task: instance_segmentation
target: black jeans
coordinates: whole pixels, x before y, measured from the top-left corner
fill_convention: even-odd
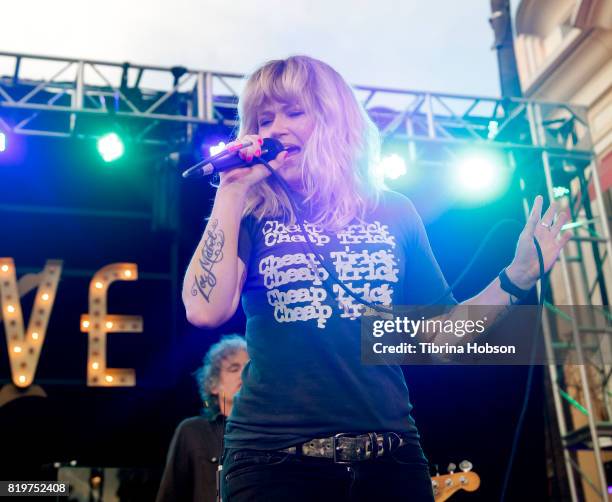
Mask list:
[[[331,500],[340,502],[385,501],[434,502],[427,462],[418,446],[407,445],[377,459],[346,464],[336,464],[330,459],[301,456],[278,451],[228,449],[223,453],[222,488],[222,502],[274,502],[289,501],[320,502]]]

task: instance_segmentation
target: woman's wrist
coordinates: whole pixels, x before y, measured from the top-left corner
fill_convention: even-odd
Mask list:
[[[217,190],[217,196],[229,196],[234,198],[238,198],[240,201],[245,199],[250,187],[243,185],[239,183],[226,183],[228,184],[221,183]]]
[[[536,280],[533,280],[528,272],[520,267],[516,263],[512,262],[506,269],[506,274],[508,278],[514,285],[523,290],[527,291],[533,288],[535,284]]]

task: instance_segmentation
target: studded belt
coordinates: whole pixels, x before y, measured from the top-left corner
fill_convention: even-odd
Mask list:
[[[291,454],[332,459],[336,463],[346,463],[369,460],[382,456],[406,444],[409,438],[406,434],[393,432],[357,434],[342,433],[326,438],[318,438],[287,448],[280,450]]]

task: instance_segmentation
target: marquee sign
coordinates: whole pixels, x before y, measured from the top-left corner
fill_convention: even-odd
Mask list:
[[[0,311],[4,327],[13,384],[20,388],[27,388],[33,384],[43,344],[45,339],[49,318],[55,301],[57,289],[62,270],[62,260],[48,260],[42,272],[23,276],[17,284],[15,264],[12,258],[0,258]],[[138,277],[137,265],[132,263],[115,263],[103,267],[94,274],[89,286],[89,312],[80,317],[80,331],[88,334],[87,385],[93,387],[123,387],[136,386],[135,369],[108,368],[106,362],[106,348],[107,334],[117,332],[143,332],[143,321],[141,316],[119,315],[111,315],[107,313],[107,294],[109,286],[116,281],[135,281]],[[20,297],[37,287],[35,299],[29,321],[25,330]]]

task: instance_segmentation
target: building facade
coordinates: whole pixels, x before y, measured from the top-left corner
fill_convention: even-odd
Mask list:
[[[514,45],[522,91],[526,98],[586,106],[588,122],[607,215],[602,221],[610,220],[612,177],[612,0],[520,0],[514,20],[515,38]],[[610,272],[611,257],[607,257],[604,249],[604,267],[591,261],[581,270],[569,263],[569,282],[556,268],[551,276],[551,284],[556,304],[601,304],[606,295],[600,295],[598,302],[584,294],[585,286],[578,283],[596,283],[597,270],[602,270],[607,290],[612,290],[612,278]],[[597,458],[591,451],[583,450],[571,453],[584,475],[573,477],[577,480],[572,499],[589,501],[608,500],[608,494],[598,495],[595,487],[600,488]],[[589,391],[593,399],[592,413],[599,424],[612,422],[610,414],[610,378],[603,379],[589,366]],[[566,366],[563,375],[572,399],[579,403],[585,403],[585,396],[579,385],[580,375],[576,366]],[[569,410],[568,431],[588,427],[585,413],[572,406],[566,406]],[[568,248],[566,255],[580,256],[580,242],[574,242]],[[604,450],[600,456],[602,465],[612,460],[610,453]],[[599,436],[599,443],[604,449],[612,439]],[[596,197],[592,184],[588,188],[591,201]],[[601,213],[593,203],[595,219]],[[551,483],[555,475],[550,468]],[[558,388],[553,385],[551,391],[556,392]],[[606,334],[607,342],[612,337]]]

